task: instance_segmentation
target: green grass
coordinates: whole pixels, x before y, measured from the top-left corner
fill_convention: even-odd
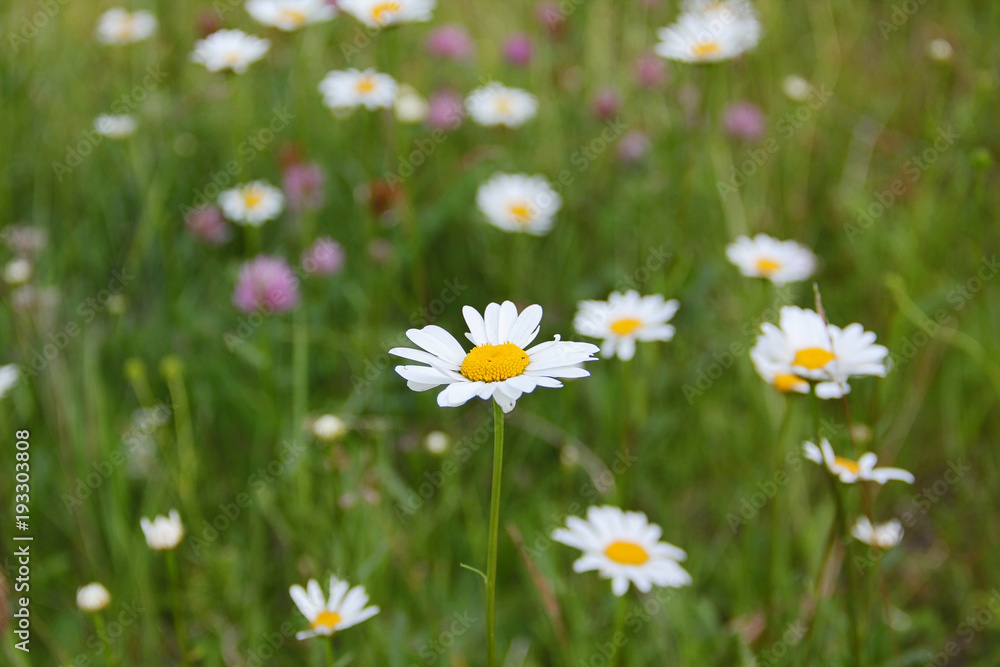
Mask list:
[[[97,579],[113,593],[106,620],[122,622],[110,645],[119,665],[178,664],[166,558],[146,548],[138,519],[178,507],[190,532],[178,551],[182,606],[192,657],[201,665],[322,664],[323,642],[293,639],[307,625],[287,594],[289,585],[335,573],[365,586],[382,614],[336,638],[336,652],[355,665],[485,665],[484,586],[468,565],[485,571],[491,468],[490,406],[478,400],[458,409],[438,409],[432,393],[410,393],[386,353],[409,327],[434,322],[459,335],[462,307],[507,299],[545,307],[541,336],[571,338],[576,302],[629,286],[681,300],[674,342],[641,345],[635,360],[590,363],[592,377],[523,397],[507,422],[498,572],[498,648],[510,665],[599,665],[617,613],[609,582],[570,570],[577,553],[547,538],[571,514],[603,501],[646,512],[688,556],[692,587],[645,596],[629,591],[622,665],[650,665],[852,664],[844,597],[857,543],[815,596],[834,508],[822,471],[798,456],[798,444],[815,432],[808,398],[783,398],[758,379],[746,354],[765,312],[787,302],[812,307],[808,282],[783,291],[740,277],[723,248],[736,234],[764,232],[808,244],[823,261],[816,279],[833,323],[863,322],[898,359],[888,378],[854,381],[850,415],[884,463],[913,471],[917,485],[886,485],[873,500],[876,518],[904,517],[907,537],[881,561],[902,664],[925,665],[954,643],[949,665],[995,665],[1000,659],[998,418],[1000,301],[992,268],[976,274],[996,250],[998,5],[968,2],[926,3],[884,38],[879,25],[894,16],[891,2],[758,2],[766,32],[759,48],[736,62],[705,68],[668,64],[672,81],[664,90],[644,91],[632,84],[632,63],[677,12],[672,2],[647,11],[636,2],[586,1],[571,13],[564,38],[551,41],[536,25],[530,3],[444,3],[430,25],[409,25],[376,36],[348,61],[341,47],[358,33],[350,16],[288,35],[255,26],[241,7],[226,13],[222,23],[271,38],[272,52],[241,77],[212,74],[188,61],[197,13],[211,4],[141,2],[161,19],[158,37],[126,48],[99,47],[91,36],[99,11],[89,3],[66,3],[24,44],[10,39],[45,2],[3,9],[0,219],[47,228],[51,242],[38,258],[33,285],[59,288],[59,303],[45,312],[16,312],[3,286],[1,362],[28,365],[47,343],[61,348],[40,374],[27,375],[0,407],[2,442],[19,429],[31,430],[31,654],[17,652],[10,630],[3,635],[4,660],[13,665],[102,665],[92,619],[75,609],[75,588]],[[219,249],[201,245],[185,232],[181,212],[234,159],[238,181],[280,179],[279,148],[291,142],[328,174],[327,203],[320,213],[297,222],[287,215],[262,227],[258,247],[293,262],[318,233],[344,244],[349,259],[341,276],[305,282],[301,309],[266,321],[231,351],[224,338],[245,320],[229,302],[237,270],[253,245],[240,234]],[[355,193],[360,186],[398,171],[401,157],[426,145],[431,131],[368,112],[334,120],[315,89],[327,70],[376,65],[425,94],[444,85],[467,93],[484,78],[525,87],[540,97],[539,117],[516,131],[494,131],[464,123],[403,181],[404,202],[389,220],[376,219]],[[544,238],[510,237],[485,224],[473,203],[478,184],[497,170],[569,176],[556,228]],[[723,137],[716,119],[725,102],[745,97],[763,107],[776,147],[734,195],[717,186],[759,149]],[[128,142],[103,141],[60,181],[56,169],[100,114],[142,89],[151,66],[165,73],[132,109],[140,128]],[[619,124],[649,134],[653,150],[636,166],[621,165],[615,144],[596,150],[604,124],[590,116],[589,97],[607,83],[617,85],[625,98]],[[895,664],[875,569],[858,578],[865,665]],[[168,405],[148,475],[129,475],[124,441],[134,409]],[[432,24],[463,22],[478,39],[478,60],[468,65],[430,61],[421,46]],[[0,480],[8,586],[14,584],[13,447],[5,445]],[[625,432],[640,460],[627,471],[626,498],[599,483]],[[832,94],[808,115],[781,93],[781,80],[800,73]],[[514,29],[532,33],[538,54],[526,71],[503,64],[498,45]],[[340,414],[353,429],[332,447],[307,436],[302,420],[324,412]],[[128,275],[123,313],[92,305],[118,270]],[[849,448],[844,408],[836,401],[820,406],[833,444]],[[858,217],[900,178],[906,191],[864,230]],[[915,178],[907,168],[949,128],[958,138]],[[277,110],[294,115],[272,142],[241,152]],[[731,518],[778,478],[776,495],[733,531]],[[952,65],[932,64],[923,49],[939,35],[956,46]],[[456,442],[439,458],[419,444],[430,430],[444,430]],[[740,629],[759,621],[771,602],[775,621],[758,639]],[[811,617],[809,636],[781,644],[786,628]],[[390,259],[378,264],[367,252],[376,238],[392,244]],[[693,88],[703,95],[687,114],[678,99]],[[846,489],[851,516],[861,511],[858,489]],[[81,479],[86,497],[66,508]]]

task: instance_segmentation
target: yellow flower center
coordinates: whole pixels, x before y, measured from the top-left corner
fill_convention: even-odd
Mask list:
[[[610,329],[616,334],[620,336],[624,336],[629,334],[636,330],[642,323],[639,319],[633,318],[622,318],[611,324]]]
[[[718,43],[710,41],[711,42],[702,42],[694,45],[692,49],[694,57],[700,59],[706,59],[716,55],[721,51]]]
[[[761,258],[756,263],[757,272],[764,276],[770,276],[777,270],[780,268],[780,264],[773,260],[765,258]]]
[[[367,76],[363,76],[356,82],[356,89],[359,94],[366,94],[372,92],[375,87],[374,83],[371,77]]]
[[[376,24],[380,24],[391,19],[393,14],[400,12],[400,5],[395,2],[385,2],[377,5],[372,9],[372,16],[373,20]]]
[[[609,545],[605,550],[605,555],[614,562],[625,565],[641,565],[645,563],[649,560],[649,555],[643,547],[637,544],[629,542],[617,541]]]
[[[299,10],[289,9],[281,9],[281,14],[285,20],[295,26],[299,26],[305,23],[307,17],[305,13]]]
[[[484,344],[476,347],[468,353],[461,366],[460,370],[461,374],[472,381],[481,382],[499,382],[522,374],[529,363],[528,355],[518,346],[511,343],[506,343],[499,345]]]
[[[311,625],[314,630],[322,628],[333,630],[338,623],[342,620],[340,615],[338,613],[329,611],[321,611]]]
[[[821,348],[807,348],[797,351],[793,363],[794,366],[800,366],[812,370],[817,370],[823,368],[832,360],[836,358],[832,352]]]
[[[803,382],[803,379],[793,374],[780,374],[775,376],[773,383],[778,390],[784,393],[788,393],[795,390],[798,385]]]
[[[853,474],[857,474],[859,472],[860,468],[859,464],[852,460],[837,456],[834,456],[834,463],[846,469]]]
[[[507,95],[501,95],[496,99],[495,104],[496,112],[500,114],[507,114],[511,113],[512,103],[510,97]]]
[[[514,218],[516,223],[523,224],[529,221],[532,216],[531,205],[525,202],[517,202],[509,205],[509,211]]]
[[[251,209],[260,204],[263,198],[263,194],[258,189],[254,188],[244,192],[244,202],[246,207]]]

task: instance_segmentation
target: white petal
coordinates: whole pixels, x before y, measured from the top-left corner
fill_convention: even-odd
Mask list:
[[[479,382],[457,382],[451,384],[439,393],[437,397],[438,405],[442,407],[456,407],[464,404],[472,398],[476,396],[485,383]]]
[[[489,342],[486,334],[485,323],[482,317],[478,311],[470,306],[464,306],[462,312],[469,329],[467,336],[475,346],[480,346]]]

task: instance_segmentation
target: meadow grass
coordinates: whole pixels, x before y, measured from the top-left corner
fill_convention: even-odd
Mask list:
[[[221,23],[272,39],[271,53],[242,76],[213,74],[188,61],[199,11],[219,18],[210,2],[141,2],[161,19],[155,39],[126,47],[97,46],[91,32],[103,5],[30,1],[3,8],[0,219],[47,228],[51,242],[37,260],[33,285],[58,288],[58,305],[28,312],[14,308],[12,288],[3,287],[1,362],[22,365],[22,382],[0,406],[2,439],[30,428],[32,473],[31,654],[16,651],[10,630],[2,636],[5,664],[23,665],[178,664],[167,561],[145,545],[138,519],[178,508],[189,532],[177,551],[181,608],[192,662],[203,665],[322,664],[323,640],[295,641],[307,624],[288,596],[289,585],[335,574],[365,586],[381,614],[335,638],[337,665],[485,665],[484,586],[474,568],[485,570],[492,456],[491,406],[478,400],[456,409],[439,409],[432,395],[409,392],[387,353],[407,328],[433,323],[460,334],[462,306],[506,300],[545,307],[541,336],[571,335],[576,302],[630,287],[681,300],[674,341],[641,345],[634,360],[588,363],[593,377],[524,397],[507,420],[497,593],[499,648],[506,665],[605,665],[617,613],[627,614],[618,665],[850,665],[850,623],[842,602],[851,570],[857,573],[864,664],[996,665],[1000,660],[1000,479],[997,464],[1000,299],[996,287],[998,4],[968,2],[758,2],[765,35],[758,49],[731,63],[705,67],[667,63],[671,83],[654,91],[634,85],[631,68],[678,7],[594,0],[571,4],[563,37],[550,40],[526,3],[441,3],[432,24],[407,25],[370,37],[348,16],[287,35],[255,25],[239,5],[222,13]],[[857,542],[823,563],[835,510],[822,470],[799,455],[817,428],[808,397],[783,396],[760,381],[746,353],[781,304],[814,305],[810,282],[779,288],[740,276],[723,252],[735,235],[761,232],[805,243],[823,263],[815,278],[833,323],[861,322],[888,347],[895,364],[886,378],[858,379],[849,398],[854,437],[884,463],[913,471],[918,483],[878,489],[876,518],[902,517],[907,536],[876,565]],[[334,119],[315,88],[327,70],[372,65],[424,93],[445,85],[465,93],[487,79],[527,88],[539,97],[539,117],[517,130],[485,129],[468,121],[438,142],[427,128],[369,112]],[[568,516],[605,502],[645,512],[688,557],[693,586],[627,595],[621,613],[606,581],[570,570],[577,554],[548,537]],[[217,248],[202,245],[184,230],[183,213],[232,161],[230,185],[259,178],[281,183],[280,149],[292,143],[327,172],[326,205],[313,215],[283,217]],[[253,324],[230,303],[238,266],[258,250],[295,262],[320,233],[334,237],[348,253],[343,274],[304,280],[300,309]],[[551,234],[538,238],[505,234],[485,224],[474,203],[477,186],[496,170],[546,174],[565,202]],[[470,64],[431,61],[421,47],[431,25],[462,22],[477,39],[477,60]],[[766,140],[743,144],[720,131],[719,111],[737,98],[755,101],[769,118]],[[74,602],[75,590],[89,581],[102,581],[112,593],[107,645]],[[89,141],[84,133],[118,101],[137,117],[140,129],[128,141]],[[390,215],[376,216],[358,192],[371,181],[408,171]],[[531,33],[538,51],[530,68],[513,68],[500,57],[501,38],[516,29]],[[8,599],[16,570],[11,523],[15,481],[0,474]],[[829,439],[849,448],[848,416],[838,400],[819,405],[820,424]],[[334,444],[319,442],[303,428],[308,416],[341,415],[351,431]],[[612,121],[595,120],[588,101],[603,84],[620,88],[623,109]],[[637,164],[622,164],[617,149],[625,131],[644,131],[653,147]],[[785,98],[780,82],[791,73],[806,77],[819,91],[808,104]],[[152,466],[130,473],[129,446],[148,435],[155,443]],[[950,65],[929,61],[924,48],[936,36],[956,47]],[[420,443],[434,429],[454,439],[448,453],[432,455]],[[158,407],[158,429],[130,426],[135,409]],[[104,290],[119,291],[127,305],[114,313],[98,300]],[[883,572],[896,631],[887,630],[878,571]],[[50,4],[58,8],[28,37],[23,24]],[[624,436],[636,457],[623,473],[616,460]],[[389,243],[388,256],[376,261],[368,251],[376,239]],[[59,350],[36,371],[31,365],[47,344]],[[862,511],[857,492],[846,495],[851,517]],[[90,142],[77,167],[67,154]]]

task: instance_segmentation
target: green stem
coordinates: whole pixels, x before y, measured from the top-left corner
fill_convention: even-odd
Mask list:
[[[303,437],[302,430],[308,403],[308,321],[305,307],[300,307],[294,312],[292,361],[293,369],[293,422],[292,426],[293,440],[297,441]],[[304,507],[308,507],[311,494],[310,465],[299,464],[298,469],[298,481],[299,495]]]
[[[334,667],[335,663],[334,656],[333,643],[333,639],[331,636],[328,640],[323,642],[324,646],[325,664],[326,662],[327,667]]]
[[[627,593],[617,598],[615,618],[614,630],[610,639],[614,652],[611,661],[611,667],[618,667],[623,664],[625,640],[624,633],[627,604]],[[618,640],[621,636],[621,641]]]
[[[188,665],[187,654],[187,645],[186,630],[183,622],[180,589],[180,584],[175,552],[171,550],[166,552],[166,558],[171,585],[175,631],[180,655],[180,664],[184,666]]]
[[[504,415],[499,403],[494,400],[494,455],[491,500],[488,555],[487,576],[487,640],[488,662],[489,667],[496,667],[496,620],[495,611],[498,532],[500,509],[501,475],[502,471]]]
[[[779,552],[778,548],[780,507],[779,502],[780,494],[776,493],[771,502],[769,558],[766,589],[766,618],[765,635],[768,640],[773,639],[776,628],[775,590],[779,568]],[[772,462],[774,473],[782,469],[783,461],[783,447],[791,425],[792,403],[786,399],[784,413],[777,438],[773,446],[773,458]]]
[[[832,474],[828,474],[836,506],[836,517],[840,530],[841,539],[844,545],[844,562],[846,566],[842,566],[846,573],[848,590],[847,591],[846,605],[851,629],[851,646],[853,657],[853,665],[859,667],[863,664],[861,652],[857,586],[853,569],[850,564],[850,537],[848,521],[842,496],[838,487],[838,481]]]
[[[106,664],[110,667],[116,664],[115,652],[112,648],[110,639],[107,634],[105,621],[103,616],[103,612],[98,612],[94,614],[94,620],[98,636],[101,642],[104,646],[106,650]]]

